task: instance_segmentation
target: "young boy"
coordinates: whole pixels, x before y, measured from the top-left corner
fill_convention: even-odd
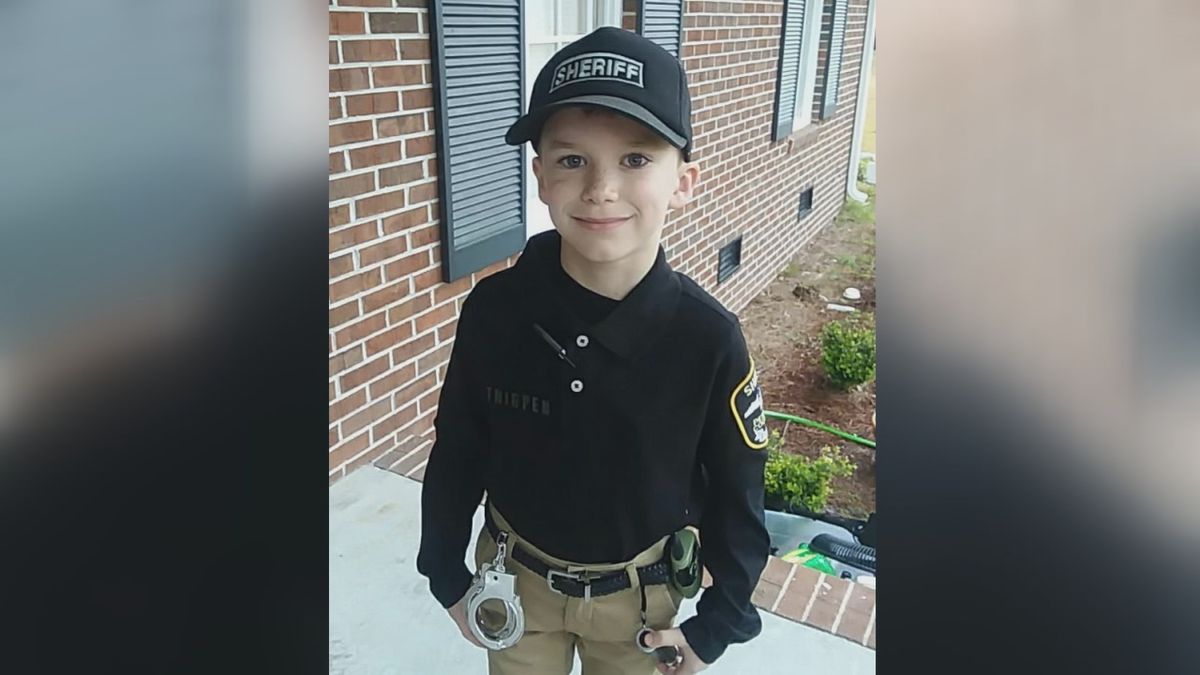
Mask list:
[[[536,79],[528,111],[506,134],[508,144],[533,143],[540,201],[545,202],[556,230],[531,237],[517,264],[478,283],[464,303],[436,420],[437,437],[425,473],[419,569],[467,639],[479,645],[468,627],[465,596],[474,578],[464,562],[474,512],[486,492],[486,525],[478,535],[475,565],[493,561],[500,532],[506,539],[506,571],[514,575],[525,618],[524,636],[512,647],[487,653],[492,675],[567,675],[577,648],[585,675],[653,673],[658,662],[634,643],[640,627],[650,627],[649,647],[676,646],[683,658],[671,673],[695,673],[715,661],[729,645],[756,637],[762,625],[750,598],[770,551],[763,513],[763,470],[767,437],[761,395],[738,320],[692,280],[669,269],[659,240],[669,211],[686,205],[698,180],[699,167],[691,161],[690,97],[682,64],[665,50],[633,33],[606,26],[555,53]],[[713,580],[698,601],[696,616],[672,628],[683,595],[667,581],[663,552],[670,535],[692,524],[699,527],[702,560]]]

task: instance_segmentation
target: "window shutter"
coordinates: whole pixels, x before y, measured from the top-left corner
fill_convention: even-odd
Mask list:
[[[525,221],[524,146],[508,146],[503,139],[506,129],[522,115],[524,89],[522,3],[518,0],[430,0],[432,55],[437,136],[443,281],[450,282],[517,253],[525,244]]]
[[[845,29],[847,18],[847,0],[834,0],[834,9],[826,71],[822,93],[819,119],[825,119],[833,116],[836,110],[839,86],[840,75],[845,39]]]
[[[772,140],[777,141],[789,135],[793,129],[794,101],[798,82],[806,0],[786,0],[781,35],[780,50],[773,131]]]
[[[684,0],[639,0],[637,32],[643,36],[659,45],[678,58],[680,54],[680,47],[682,43],[683,5]]]

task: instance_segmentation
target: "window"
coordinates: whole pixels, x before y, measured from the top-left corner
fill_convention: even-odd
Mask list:
[[[811,124],[816,80],[820,27],[824,0],[787,0],[784,8],[783,31],[781,43],[778,81],[776,95],[776,116],[772,140],[778,140]]]
[[[534,82],[538,73],[556,51],[602,25],[621,27],[621,0],[527,0],[524,9],[525,37],[525,76],[524,107],[527,107]],[[536,153],[526,152],[526,238],[553,228],[546,207],[538,200],[536,179],[532,171],[532,159]]]

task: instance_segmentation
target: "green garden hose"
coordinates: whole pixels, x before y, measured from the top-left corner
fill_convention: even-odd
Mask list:
[[[876,445],[875,441],[863,438],[854,434],[848,433],[825,424],[804,418],[788,414],[771,411],[767,410],[764,414],[769,418],[784,420],[825,431],[832,434],[860,445],[874,449]]]

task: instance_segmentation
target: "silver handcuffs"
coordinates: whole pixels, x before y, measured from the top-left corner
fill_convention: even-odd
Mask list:
[[[515,575],[506,572],[504,561],[506,560],[508,532],[501,532],[497,538],[497,555],[491,563],[484,563],[479,569],[467,594],[467,611],[468,623],[473,635],[489,650],[503,650],[516,644],[523,635],[525,623],[520,599],[515,590]],[[496,629],[485,624],[480,614],[481,605],[490,600],[496,600],[504,604],[505,616],[503,627]]]

